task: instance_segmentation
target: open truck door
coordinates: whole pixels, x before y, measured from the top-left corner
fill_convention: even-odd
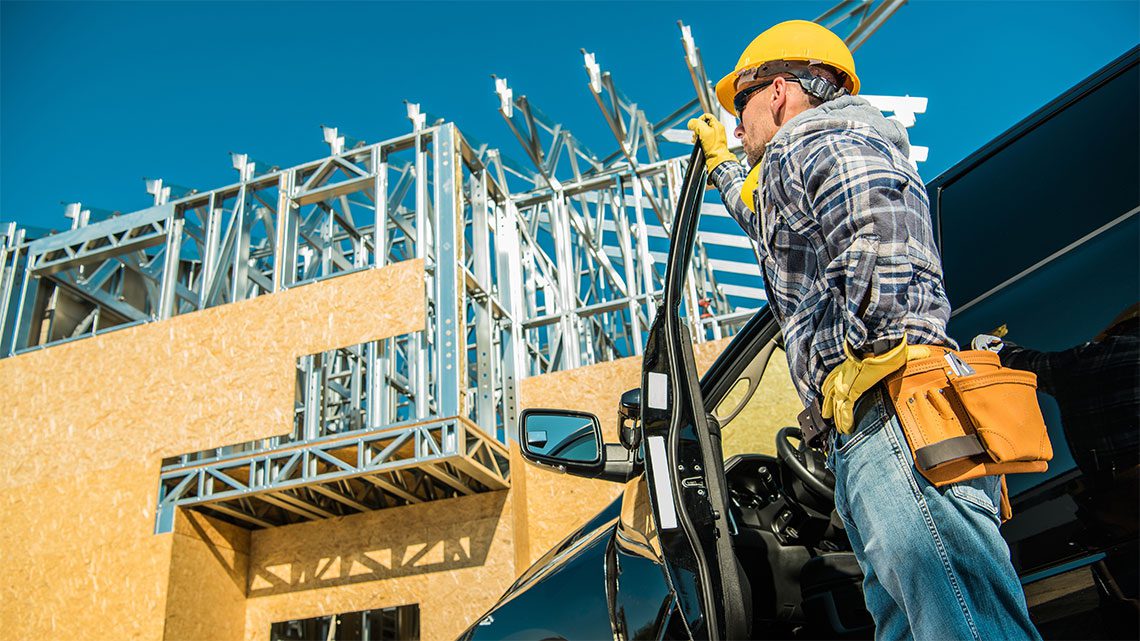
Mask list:
[[[665,569],[688,634],[694,639],[747,639],[750,623],[746,604],[750,602],[749,587],[733,551],[727,487],[723,463],[719,424],[705,409],[695,364],[690,333],[681,315],[685,278],[692,255],[707,176],[703,152],[697,144],[692,154],[674,217],[663,297],[644,351],[641,393],[641,420],[649,496],[657,523]]]

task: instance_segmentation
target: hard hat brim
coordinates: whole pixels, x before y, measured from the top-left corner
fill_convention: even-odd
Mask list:
[[[718,101],[726,111],[736,116],[733,101],[736,93],[735,86],[735,82],[738,72],[734,70],[722,78],[715,86],[715,90]]]

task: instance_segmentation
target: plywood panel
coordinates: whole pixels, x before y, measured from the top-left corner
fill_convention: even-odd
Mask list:
[[[4,536],[0,537],[0,559],[15,556],[33,557],[61,552],[77,545],[89,545],[150,537],[154,530],[154,504],[157,500],[158,461],[148,464],[127,461],[83,478],[42,479],[5,489],[0,495],[0,514]]]
[[[240,551],[216,528],[204,528],[197,543],[180,539],[173,559],[176,534],[153,535],[159,469],[162,457],[291,432],[296,356],[420,330],[424,326],[423,261],[408,261],[380,269],[358,272],[274,294],[0,360],[0,433],[4,434],[5,457],[0,462],[0,560],[0,590],[0,638],[74,639],[78,638],[159,639],[163,634],[168,578],[183,584],[173,590],[175,609],[197,585],[225,586],[230,571],[241,566]],[[218,610],[218,624],[244,629],[242,612]],[[196,635],[196,628],[174,625],[172,635]]]
[[[0,496],[3,531],[0,550],[0,639],[72,639],[83,638],[154,639],[161,638],[171,543],[171,536],[153,536],[153,516],[144,509],[153,498],[157,467],[128,462],[89,478],[86,483],[47,479],[6,489]]]
[[[493,492],[253,532],[245,639],[265,641],[274,622],[416,603],[420,605],[422,639],[453,639],[492,605],[515,578],[511,509],[506,492]]]
[[[512,468],[513,485],[525,484],[526,523],[528,528],[528,561],[519,568],[520,572],[575,529],[587,521],[621,493],[623,486],[616,483],[579,478],[547,471],[530,464],[522,464]],[[571,409],[589,412],[600,418],[604,440],[618,443],[617,412],[621,393],[640,385],[641,357],[630,358],[524,379],[520,385],[520,404],[523,408],[538,407]],[[703,374],[731,339],[724,340],[699,344],[694,349],[698,368]]]
[[[530,537],[530,515],[527,497],[527,473],[525,469],[528,464],[522,456],[518,444],[510,441],[509,446],[510,455],[511,483],[509,498],[511,503],[514,539],[514,559],[516,574],[520,574],[532,564]]]
[[[32,558],[4,559],[4,584],[0,591],[4,602],[0,607],[0,638],[16,640],[39,639],[52,640],[95,639],[152,640],[162,638],[167,569],[170,555],[170,537],[155,537],[148,540],[133,541],[133,545],[74,545],[62,552]]]
[[[170,641],[209,639],[217,641],[242,639],[245,625],[245,591],[248,579],[250,532],[191,511],[180,511],[176,517],[171,552],[163,638]]]

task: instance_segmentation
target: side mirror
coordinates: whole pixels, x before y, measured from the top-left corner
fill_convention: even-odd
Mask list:
[[[541,409],[526,409],[521,414],[522,453],[527,460],[554,467],[566,472],[591,472],[600,469],[603,463],[600,425],[598,419],[590,414],[565,410]]]
[[[576,476],[621,482],[626,482],[634,470],[634,464],[629,452],[619,444],[603,444],[600,423],[595,415],[563,409],[524,409],[520,416],[521,453],[526,460],[543,466],[552,467],[559,471]]]

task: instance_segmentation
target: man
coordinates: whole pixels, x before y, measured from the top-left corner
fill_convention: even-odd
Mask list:
[[[1007,547],[999,532],[1000,479],[994,475],[937,489],[916,472],[897,417],[879,382],[910,359],[928,356],[930,345],[956,347],[945,331],[949,310],[923,182],[909,162],[906,131],[856,95],[860,86],[850,51],[838,36],[817,24],[790,20],[765,31],[746,48],[735,69],[716,85],[717,100],[740,119],[736,131],[752,168],[749,173],[728,150],[724,127],[709,113],[688,123],[704,149],[711,178],[730,213],[756,243],[768,300],[782,328],[792,376],[805,407],[820,402],[822,416],[835,422],[825,441],[836,480],[836,505],[864,575],[864,596],[875,623],[878,639],[1037,639]]]

